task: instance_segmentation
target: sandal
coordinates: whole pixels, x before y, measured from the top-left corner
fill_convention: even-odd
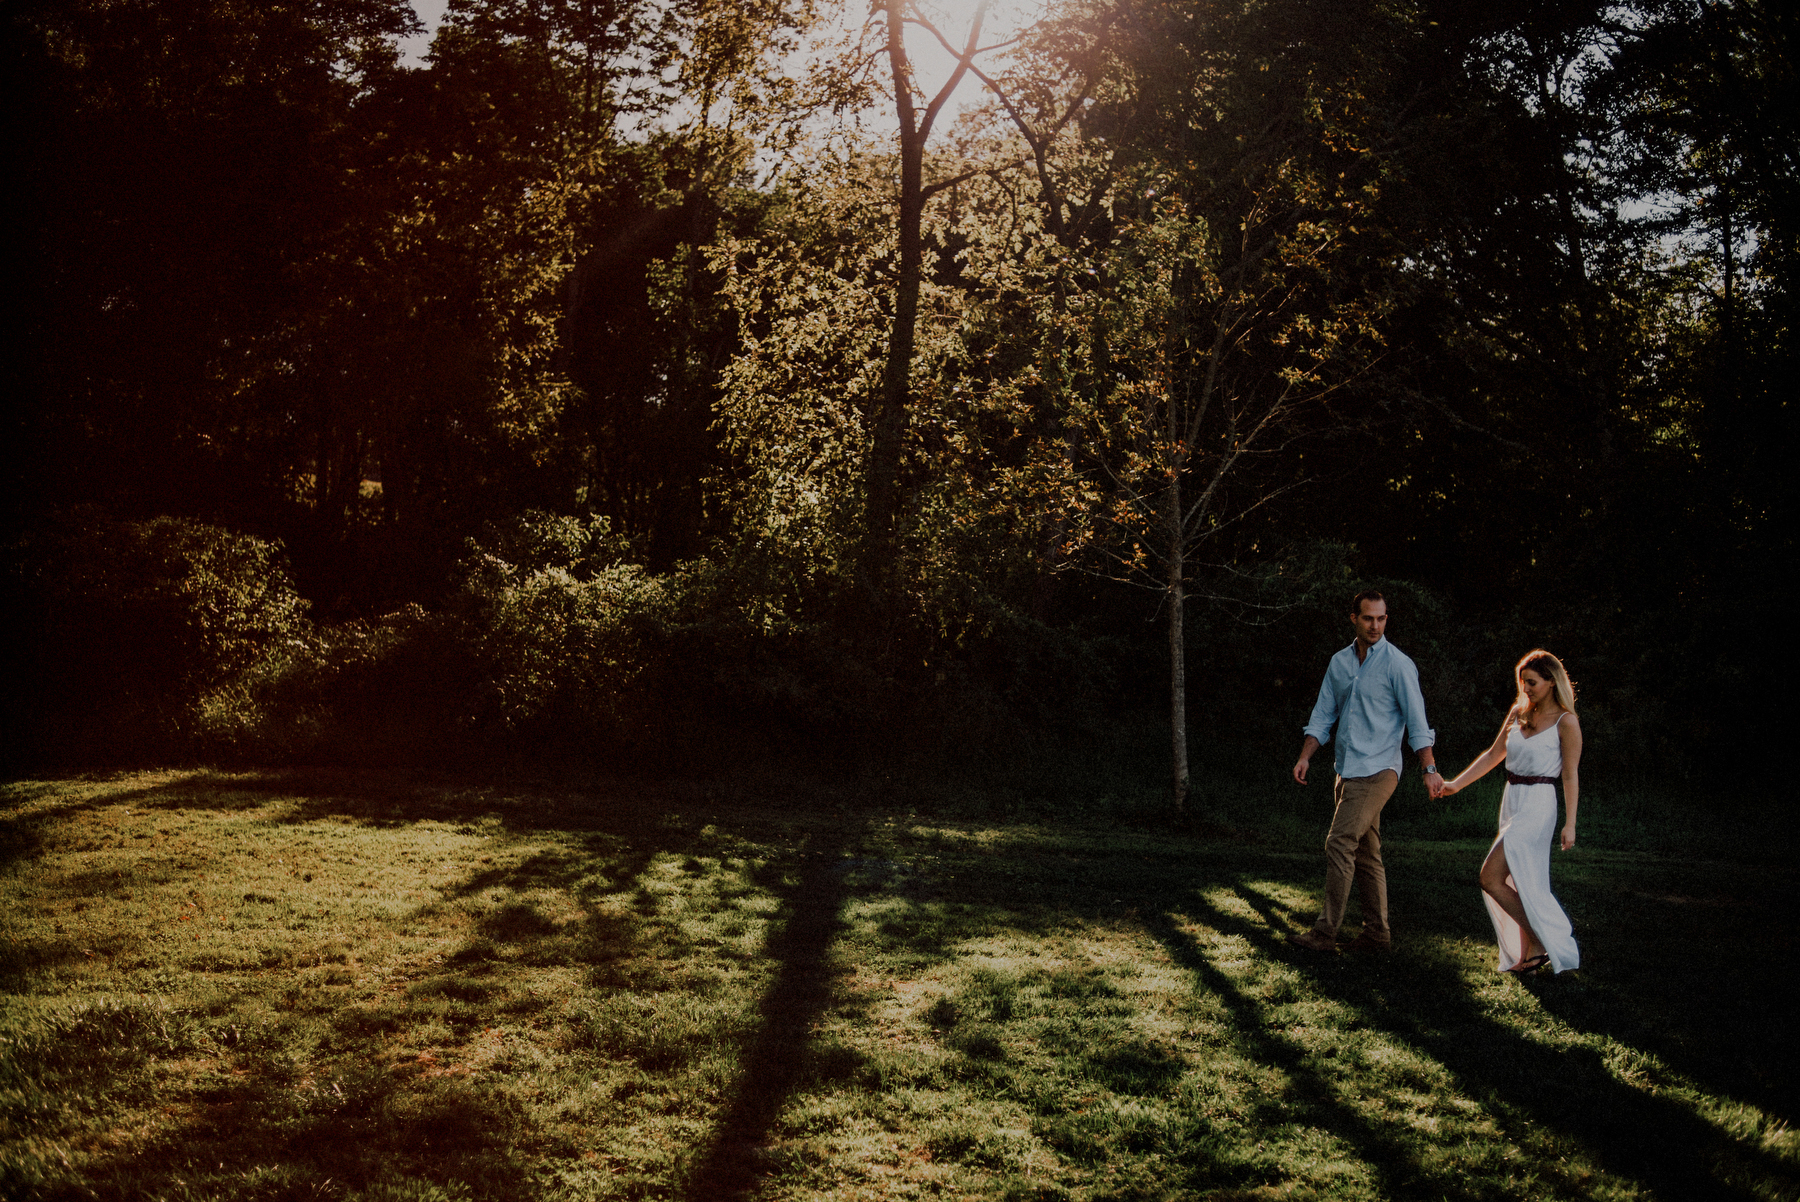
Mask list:
[[[1540,968],[1549,963],[1550,957],[1546,952],[1522,960],[1517,964],[1503,971],[1516,975],[1524,975]]]

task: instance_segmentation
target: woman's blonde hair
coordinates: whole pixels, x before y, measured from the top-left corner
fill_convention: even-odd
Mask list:
[[[1534,649],[1523,656],[1515,666],[1514,675],[1518,689],[1515,711],[1522,721],[1529,713],[1530,703],[1522,685],[1522,673],[1528,669],[1552,682],[1556,701],[1563,710],[1573,714],[1575,707],[1574,687],[1561,661],[1553,654],[1543,649]]]

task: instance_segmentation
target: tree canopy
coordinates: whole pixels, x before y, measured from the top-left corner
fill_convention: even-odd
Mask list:
[[[20,311],[10,375],[15,587],[32,597],[77,578],[44,558],[145,544],[151,533],[68,536],[69,520],[199,522],[283,548],[316,623],[378,622],[401,611],[498,615],[476,593],[612,579],[566,612],[656,614],[663,666],[630,677],[688,691],[807,697],[819,724],[897,704],[943,710],[932,689],[980,677],[1007,713],[1046,721],[1099,695],[1024,666],[1055,648],[1093,664],[1111,704],[1167,715],[1177,800],[1188,789],[1187,740],[1294,730],[1319,642],[1282,616],[1370,580],[1412,599],[1447,697],[1484,715],[1517,642],[1552,645],[1588,679],[1619,758],[1682,771],[1720,762],[1736,728],[1763,729],[1778,564],[1791,558],[1796,145],[1791,13],[1764,0],[1582,4],[1264,0],[1065,0],[1030,13],[982,5],[961,16],[897,0],[858,11],[800,2],[454,0],[419,66],[397,52],[418,19],[398,0],[316,0],[272,7],[215,0],[29,1],[9,6]],[[534,552],[513,577],[470,575],[470,556],[546,519],[604,532],[601,558]],[[1219,733],[1187,703],[1214,714],[1230,701],[1273,715]],[[952,67],[937,93],[914,60],[934,44]],[[1667,686],[1672,662],[1685,663],[1707,706]],[[713,648],[714,676],[673,646]]]

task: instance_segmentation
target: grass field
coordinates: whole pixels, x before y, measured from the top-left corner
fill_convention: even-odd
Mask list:
[[[1493,819],[1491,792],[1437,810],[1397,798],[1387,827],[1396,951],[1387,957],[1315,957],[1283,942],[1317,907],[1327,790],[1215,799],[1214,825],[1179,836],[1118,822],[960,821],[909,808],[902,789],[877,808],[812,784],[455,786],[383,775],[169,773],[9,784],[0,816],[0,1197],[353,1200],[658,1198],[1337,1199],[1800,1198],[1794,924],[1779,917],[1796,884],[1790,841],[1736,826],[1585,799],[1583,848],[1556,858],[1554,882],[1583,942],[1581,972],[1517,980],[1499,975],[1473,877]]]

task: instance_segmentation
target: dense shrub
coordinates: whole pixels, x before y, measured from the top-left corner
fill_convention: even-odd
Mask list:
[[[434,610],[412,605],[377,619],[315,625],[287,578],[279,544],[175,517],[128,523],[83,510],[57,516],[14,544],[10,578],[17,636],[8,728],[30,760],[84,763],[200,757],[240,761],[469,762],[500,756],[601,761],[614,768],[716,765],[773,757],[864,767],[917,758],[1034,792],[1064,788],[1125,794],[1159,777],[1167,667],[1159,617],[1148,603],[1108,628],[1076,629],[1031,620],[990,599],[958,620],[868,630],[822,599],[770,584],[752,555],[697,561],[658,576],[643,569],[605,521],[527,512],[470,540],[450,591]],[[1347,643],[1346,597],[1369,582],[1388,593],[1394,641],[1417,660],[1444,761],[1454,769],[1484,747],[1510,698],[1509,667],[1525,648],[1544,644],[1566,656],[1581,683],[1591,767],[1606,773],[1683,770],[1692,748],[1664,711],[1652,656],[1619,654],[1639,643],[1614,609],[1565,599],[1552,627],[1520,608],[1471,615],[1414,582],[1360,579],[1348,547],[1319,544],[1258,578],[1237,576],[1201,590],[1189,620],[1189,725],[1197,775],[1261,773],[1294,751],[1328,657]]]
[[[316,625],[287,579],[279,545],[185,519],[121,522],[88,510],[43,524],[15,547],[12,582],[21,611],[26,686],[13,697],[30,759],[95,763],[128,759],[202,758],[247,761],[452,762],[504,755],[602,759],[614,766],[723,762],[749,756],[950,760],[981,771],[1012,761],[1040,760],[1073,738],[1106,737],[1124,722],[1117,665],[1137,653],[1130,638],[1047,626],[991,602],[951,632],[940,623],[869,632],[822,602],[764,580],[753,555],[693,562],[658,577],[639,566],[605,521],[527,512],[472,539],[444,602],[430,611],[415,604],[376,619]]]
[[[460,665],[454,639],[443,620],[415,605],[373,621],[356,620],[320,627],[270,648],[255,664],[202,700],[200,750],[219,758],[270,761],[370,757],[370,751],[392,746],[404,751],[421,746],[441,746],[446,699],[455,694]]]
[[[466,719],[474,726],[502,732],[527,732],[549,739],[614,739],[629,734],[642,708],[644,679],[662,650],[658,636],[675,617],[668,583],[627,560],[628,548],[612,538],[606,518],[583,519],[528,513],[472,544],[450,609],[478,683],[478,692],[465,700]]]
[[[453,761],[521,749],[558,751],[617,739],[634,712],[637,685],[652,657],[643,633],[656,628],[663,584],[628,562],[604,522],[528,513],[471,541],[445,604],[433,611],[412,604],[382,617],[315,627],[276,645],[203,699],[201,725],[208,753],[259,759],[344,759],[361,762]]]
[[[144,521],[115,521],[96,509],[56,514],[13,544],[8,583],[16,661],[8,703],[10,727],[37,756],[85,761],[148,755],[160,756],[206,742],[208,729],[233,683],[283,645],[310,637],[307,604],[292,588],[277,544],[195,521],[165,517]]]

